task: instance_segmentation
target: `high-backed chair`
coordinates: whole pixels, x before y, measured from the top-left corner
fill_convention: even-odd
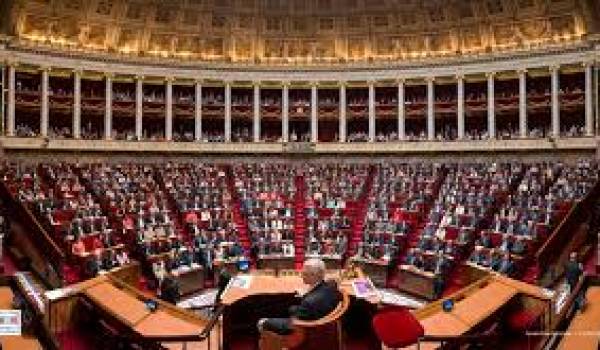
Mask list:
[[[292,334],[283,336],[269,331],[262,331],[259,346],[260,350],[308,350],[317,349],[340,350],[344,349],[341,318],[347,310],[350,302],[348,294],[344,292],[340,292],[342,297],[337,307],[328,315],[318,320],[312,321],[304,321],[296,319],[292,319]]]

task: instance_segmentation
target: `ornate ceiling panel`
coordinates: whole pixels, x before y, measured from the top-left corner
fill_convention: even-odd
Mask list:
[[[597,32],[600,6],[594,0],[291,0],[11,0],[0,6],[1,19],[7,18],[5,30],[11,34],[15,45],[32,45],[92,53],[118,54],[149,57],[169,57],[192,61],[237,62],[255,64],[342,64],[350,62],[372,62],[422,59],[426,57],[448,57],[554,46],[585,40],[587,34]]]

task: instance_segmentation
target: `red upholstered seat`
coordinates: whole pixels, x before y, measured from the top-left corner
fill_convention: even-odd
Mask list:
[[[403,307],[391,307],[380,311],[374,317],[372,322],[375,333],[381,342],[388,347],[393,348],[402,348],[416,343],[424,334],[424,328],[409,310]]]

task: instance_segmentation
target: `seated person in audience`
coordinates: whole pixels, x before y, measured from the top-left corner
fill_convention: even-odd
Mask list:
[[[313,238],[312,237],[309,247],[309,252],[307,252],[311,255],[320,255],[322,250],[322,246],[320,242],[317,239]]]
[[[437,255],[435,259],[430,260],[430,264],[429,269],[431,271],[435,274],[444,274],[447,270],[449,266],[448,260],[447,259],[444,255],[443,251],[438,251]]]
[[[165,276],[160,286],[160,299],[167,302],[174,304],[178,302],[180,297],[180,293],[179,284],[176,279],[170,276]]]
[[[124,249],[118,249],[116,256],[116,259],[120,267],[121,266],[126,265],[130,263],[130,260],[126,250]]]
[[[286,257],[293,257],[295,254],[295,248],[293,244],[294,243],[288,242],[283,244],[283,255]]]
[[[520,255],[524,255],[526,252],[526,246],[524,238],[520,236],[518,236],[512,246],[511,251],[514,254]]]
[[[470,231],[466,229],[461,228],[458,235],[457,242],[459,244],[466,244],[469,242],[470,238]]]
[[[340,294],[335,283],[328,282],[324,281],[325,271],[325,263],[319,259],[310,259],[305,262],[302,272],[302,278],[304,283],[308,285],[308,292],[303,294],[299,305],[290,307],[290,318],[273,318],[261,319],[258,323],[258,327],[260,331],[270,331],[282,335],[287,335],[292,332],[293,320],[296,319],[307,321],[317,320],[328,315],[336,308],[341,298]]]
[[[193,261],[192,256],[189,251],[187,247],[182,247],[178,250],[180,251],[179,256],[179,266],[191,266],[191,265]]]
[[[373,259],[378,260],[383,258],[385,253],[384,248],[383,246],[379,245],[371,245],[370,248],[370,254],[369,254],[372,260]]]
[[[487,265],[488,258],[487,255],[482,246],[476,246],[474,251],[469,259],[469,261],[478,265],[485,266]]]
[[[95,251],[92,257],[88,258],[86,264],[86,275],[90,277],[95,277],[99,272],[99,271],[103,269],[103,264],[101,251]]]
[[[444,274],[442,273],[435,273],[434,271],[433,284],[433,290],[434,298],[437,299],[441,297],[443,293],[445,286],[445,281]]]
[[[507,234],[505,234],[500,245],[499,250],[500,251],[504,253],[505,252],[509,252],[512,250],[512,246],[513,244],[511,239],[509,235]]]
[[[493,243],[491,238],[489,234],[485,231],[481,233],[481,236],[478,242],[478,245],[482,246],[485,248],[491,248],[493,247]]]
[[[488,253],[489,257],[489,263],[488,268],[489,266],[492,270],[497,271],[502,261],[503,255],[501,258],[501,254],[496,250],[497,249],[491,248]]]
[[[110,270],[115,267],[116,267],[120,266],[116,258],[115,252],[113,250],[109,250],[104,254],[102,261],[102,269],[105,270]]]
[[[436,233],[437,228],[436,225],[429,223],[431,224],[427,224],[427,225],[423,231],[422,235],[424,236],[422,237],[428,237],[428,238],[432,236]]]
[[[432,242],[431,237],[426,236],[422,236],[417,245],[418,248],[423,251],[428,251],[432,249]]]
[[[347,249],[347,238],[346,234],[341,233],[343,234],[339,234],[336,238],[335,249],[335,253],[340,256],[342,256],[346,253]]]
[[[442,239],[438,237],[434,237],[433,241],[431,243],[430,250],[436,252],[444,249],[445,244],[443,240]]]
[[[410,231],[410,225],[407,221],[403,220],[402,221],[396,224],[395,233],[399,233],[406,234]]]
[[[237,258],[242,256],[243,254],[243,250],[238,241],[237,240],[233,243],[235,244],[230,245],[230,246],[228,250],[228,257],[231,258]]]
[[[82,239],[78,236],[76,240],[72,245],[71,250],[72,254],[76,256],[82,256],[86,255],[86,250],[85,245]]]
[[[179,251],[177,248],[172,248],[169,252],[169,256],[165,264],[166,271],[169,272],[173,270],[175,270],[180,266]]]
[[[510,253],[506,252],[507,253],[504,253],[502,258],[497,266],[496,271],[507,276],[511,276],[515,273],[514,268],[515,270],[514,264],[511,258]]]
[[[152,270],[155,277],[159,287],[163,280],[167,273],[166,269],[166,265],[165,261],[161,259],[162,260],[155,261],[152,265]]]
[[[450,240],[451,241],[447,241],[444,247],[443,252],[444,254],[452,256],[456,253],[455,252],[454,242]]]
[[[366,254],[364,244],[363,242],[359,242],[357,246],[357,249],[353,257],[355,259],[363,259],[367,256],[364,255]]]
[[[202,249],[200,264],[204,267],[207,272],[212,272],[214,264],[215,256],[215,254],[214,249],[212,244],[208,244],[204,249]]]
[[[418,268],[422,268],[424,265],[424,263],[421,252],[413,248],[412,247],[406,257],[406,264],[414,266]]]

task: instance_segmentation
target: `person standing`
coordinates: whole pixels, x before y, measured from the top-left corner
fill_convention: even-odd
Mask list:
[[[578,261],[577,252],[572,252],[567,263],[565,267],[565,274],[567,283],[570,287],[570,291],[573,291],[579,280],[583,272],[583,265]]]

